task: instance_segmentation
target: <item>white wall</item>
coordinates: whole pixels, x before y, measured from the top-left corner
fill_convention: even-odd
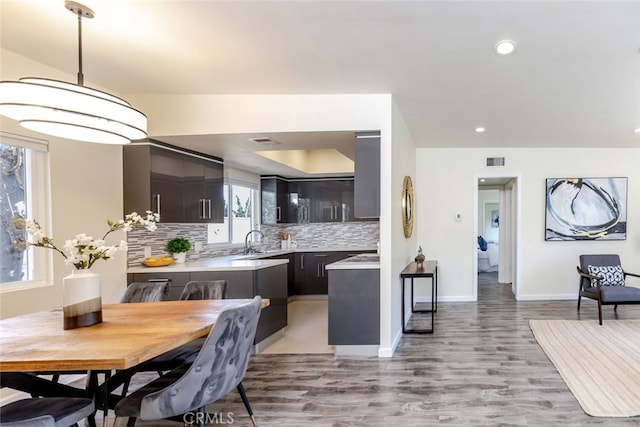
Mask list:
[[[414,224],[414,229],[411,237],[405,238],[403,230],[401,200],[404,176],[410,176],[415,186],[416,180],[415,142],[394,102],[392,108],[392,131],[390,139],[383,133],[381,153],[381,207],[380,230],[381,252],[381,282],[389,285],[382,288],[381,295],[381,343],[380,356],[391,356],[402,335],[401,312],[402,306],[399,274],[413,258],[417,250],[416,235],[420,225],[417,220]],[[428,205],[427,201],[415,196],[414,213],[418,213]],[[391,159],[390,163],[384,159]]]
[[[578,282],[576,270],[579,255],[585,253],[619,253],[626,270],[640,272],[640,149],[497,148],[475,149],[425,149],[417,149],[416,163],[425,166],[418,168],[416,192],[420,201],[428,200],[429,207],[418,211],[419,231],[418,241],[423,245],[428,257],[439,260],[439,295],[444,300],[473,300],[474,269],[473,263],[476,252],[474,229],[474,174],[500,173],[521,176],[520,213],[521,234],[519,244],[518,285],[522,299],[576,298]],[[544,242],[545,213],[545,177],[628,177],[627,241]],[[485,157],[505,156],[505,167],[485,167]],[[456,213],[462,213],[462,221],[457,223],[454,219]]]
[[[47,136],[26,130],[12,120],[0,116],[0,127],[4,132],[49,140],[52,229],[46,231],[60,247],[66,240],[79,233],[86,233],[95,237],[102,236],[108,228],[106,223],[107,219],[118,220],[123,216],[122,175],[122,150],[120,146],[81,143]],[[53,281],[50,285],[33,289],[0,293],[0,317],[4,318],[60,306],[62,278],[70,273],[73,268],[64,264],[62,256],[53,253]],[[2,49],[0,76],[2,80],[17,79],[24,76],[39,76],[74,81],[76,76],[66,76],[62,73]],[[97,262],[93,269],[102,276],[103,302],[115,302],[126,288],[126,263],[125,254],[119,253],[112,260]],[[116,243],[125,238],[124,232],[117,232],[107,241]],[[43,252],[48,249],[34,248]]]

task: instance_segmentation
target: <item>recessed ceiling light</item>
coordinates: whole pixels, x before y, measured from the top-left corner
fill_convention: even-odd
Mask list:
[[[481,177],[480,182],[486,182],[486,179],[482,178]]]
[[[481,133],[485,132],[486,129],[483,127],[476,127],[474,132]]]
[[[510,40],[502,40],[495,45],[495,51],[500,55],[508,55],[514,52],[516,48],[516,44],[514,41]]]
[[[635,133],[639,133],[640,135],[640,127],[635,129],[634,130]]]

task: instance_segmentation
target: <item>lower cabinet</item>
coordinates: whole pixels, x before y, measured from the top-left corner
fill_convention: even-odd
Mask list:
[[[170,299],[177,300],[187,282],[193,280],[217,280],[224,279],[228,281],[227,294],[227,299],[247,299],[259,295],[263,298],[270,300],[270,305],[262,309],[254,343],[258,343],[287,325],[287,300],[288,296],[287,281],[287,264],[255,270],[211,271],[168,273],[140,273],[128,274],[128,283],[161,279],[170,279],[171,290]]]
[[[293,253],[285,253],[287,254],[276,255],[262,258],[265,259],[284,259],[288,260],[287,269],[287,282],[288,296],[291,296],[295,294],[295,267],[294,263],[295,261],[295,257]]]
[[[376,345],[380,343],[380,279],[379,269],[334,269],[329,271],[328,318],[328,345]]]
[[[329,264],[360,254],[374,252],[372,251],[328,251],[324,252],[300,252],[295,254],[294,265],[294,295],[328,295],[328,277],[326,267]]]

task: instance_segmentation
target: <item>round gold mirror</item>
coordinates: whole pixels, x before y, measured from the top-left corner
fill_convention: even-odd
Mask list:
[[[412,181],[410,176],[405,176],[403,181],[402,200],[402,217],[404,234],[407,238],[411,236],[413,227],[414,207],[414,195]]]

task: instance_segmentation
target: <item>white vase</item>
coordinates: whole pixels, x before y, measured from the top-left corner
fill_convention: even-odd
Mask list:
[[[183,253],[175,253],[174,252],[173,257],[176,263],[184,263],[186,259],[186,252],[181,252]]]
[[[100,276],[87,269],[73,270],[72,274],[63,278],[63,297],[62,302],[63,308],[64,326],[64,330],[94,325],[102,322],[102,314],[101,293]]]

